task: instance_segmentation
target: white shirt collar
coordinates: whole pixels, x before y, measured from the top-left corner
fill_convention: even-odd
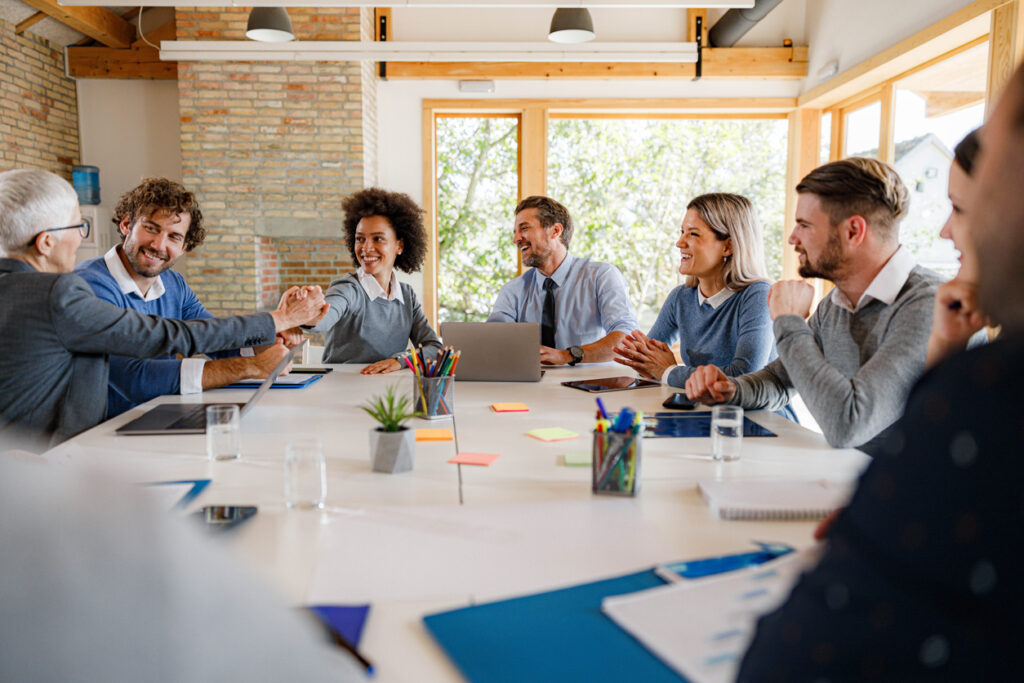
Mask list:
[[[896,299],[906,282],[910,273],[916,265],[916,261],[908,249],[901,245],[879,272],[865,290],[855,307],[837,286],[832,292],[832,302],[838,306],[850,312],[857,312],[873,299],[891,305]]]
[[[702,293],[699,284],[696,288],[697,292],[698,304],[702,306],[706,303],[712,307],[712,309],[716,309],[733,295],[737,292],[726,287],[724,287],[710,297],[705,297]]]
[[[356,274],[360,284],[371,301],[377,298],[383,298],[388,301],[395,300],[404,303],[401,288],[393,270],[389,287],[391,293],[390,295],[382,288],[376,278],[366,273],[362,267],[358,267]]]
[[[158,276],[144,296],[137,284],[128,272],[121,259],[115,245],[104,256],[104,261],[108,269],[118,286],[122,294],[127,295],[134,294],[144,301],[149,302],[157,299],[164,295],[166,290],[162,280],[162,276]]]

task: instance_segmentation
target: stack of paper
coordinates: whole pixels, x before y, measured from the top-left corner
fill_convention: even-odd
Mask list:
[[[786,555],[763,565],[718,576],[677,583],[621,596],[605,598],[601,610],[639,641],[650,651],[686,679],[695,683],[716,683],[734,680],[740,660],[752,637],[757,618],[774,609],[785,599],[802,571],[817,561],[816,548]]]

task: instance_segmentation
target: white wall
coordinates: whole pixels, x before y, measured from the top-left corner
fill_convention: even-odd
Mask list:
[[[822,67],[832,60],[838,60],[839,74],[887,49],[968,5],[974,0],[813,0],[807,3],[806,26],[809,50],[808,75],[803,90],[807,91],[825,81],[816,76]]]
[[[112,209],[120,195],[136,186],[142,177],[161,176],[181,181],[180,125],[177,81],[109,79],[78,79],[77,86],[81,151],[81,163],[96,166],[100,169],[101,206]]]

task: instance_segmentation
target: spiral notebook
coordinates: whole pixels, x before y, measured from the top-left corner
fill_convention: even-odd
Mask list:
[[[822,480],[810,481],[790,481],[734,480],[730,481],[702,481],[698,483],[699,490],[714,514],[723,519],[815,519],[822,518],[846,504],[853,490],[852,484],[830,482]]]

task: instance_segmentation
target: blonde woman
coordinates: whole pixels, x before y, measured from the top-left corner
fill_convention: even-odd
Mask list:
[[[686,281],[669,293],[648,336],[636,329],[616,347],[617,361],[643,375],[683,389],[692,370],[700,365],[715,364],[731,377],[760,369],[776,357],[772,324],[767,303],[768,284],[764,260],[761,232],[753,205],[743,196],[724,193],[699,195],[688,204],[676,246],[681,253],[679,271]],[[678,340],[683,364],[678,366],[669,345]]]

